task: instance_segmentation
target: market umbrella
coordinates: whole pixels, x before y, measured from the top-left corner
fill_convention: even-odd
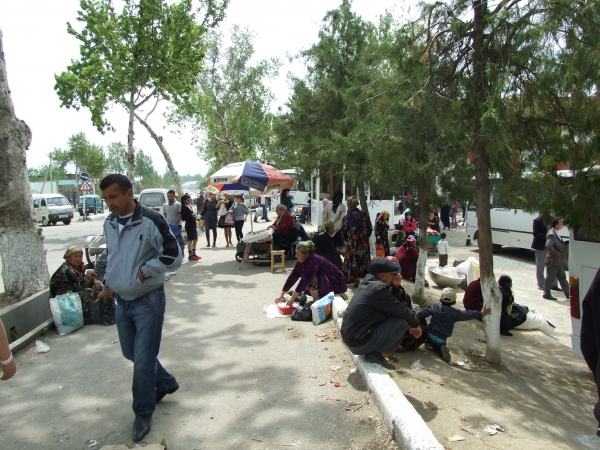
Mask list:
[[[272,195],[272,191],[293,187],[293,179],[279,170],[269,165],[250,161],[244,161],[230,164],[222,168],[209,177],[209,184],[213,186],[222,192],[232,194],[242,194],[247,193],[251,196]],[[253,224],[251,221],[251,229],[253,229]]]
[[[208,186],[203,188],[202,190],[206,192],[211,193],[218,194],[219,192],[219,190],[213,186],[209,185]]]

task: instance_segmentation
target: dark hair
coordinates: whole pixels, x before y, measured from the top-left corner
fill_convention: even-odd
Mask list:
[[[168,194],[166,195],[171,194],[175,195],[175,191],[174,190],[170,190],[166,193]]]
[[[411,220],[414,220],[414,218],[411,212],[407,212],[405,215],[405,220],[409,220],[407,218],[407,216],[409,216],[410,214]]]
[[[509,288],[512,286],[512,281],[511,277],[506,275],[502,275],[498,280],[498,284],[500,287]]]
[[[243,195],[239,194],[234,195],[234,198],[238,198],[242,200],[243,200]]]
[[[191,198],[191,196],[187,194],[184,194],[181,198],[181,202],[185,202],[187,200]]]
[[[442,232],[440,235],[442,239],[446,238],[446,236],[447,236],[445,232]]]
[[[551,223],[551,227],[553,228],[561,222],[561,220],[559,219],[554,219]]]
[[[118,184],[121,190],[124,195],[129,189],[133,189],[133,186],[130,180],[125,176],[121,174],[110,174],[103,178],[100,184],[100,190],[102,191],[106,189],[110,186],[114,184]]]

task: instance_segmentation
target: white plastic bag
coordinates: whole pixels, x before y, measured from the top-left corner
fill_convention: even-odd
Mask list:
[[[315,302],[311,305],[312,317],[314,325],[318,325],[326,320],[331,314],[332,304],[334,297],[334,293],[330,292],[329,294]]]
[[[478,272],[477,268],[478,266],[478,262],[476,258],[470,257],[464,262],[457,266],[456,269],[457,273],[463,273],[467,278],[467,284],[469,284],[473,281],[477,280],[478,276]]]
[[[527,314],[527,320],[522,324],[514,328],[524,330],[539,330],[548,335],[552,334],[555,329],[555,327],[547,318],[540,314],[530,311]]]
[[[442,268],[442,275],[450,278],[459,279],[458,275],[457,270],[455,267],[449,266],[445,266],[447,267]]]
[[[39,340],[36,340],[36,349],[38,353],[45,353],[49,351],[50,351],[50,347],[46,344],[43,342]]]
[[[425,368],[424,365],[421,364],[420,359],[416,361],[411,365],[411,369],[415,371],[421,370]]]
[[[78,293],[69,292],[50,299],[50,306],[54,323],[58,331],[59,335],[66,335],[71,333],[82,327],[84,323],[81,300]]]

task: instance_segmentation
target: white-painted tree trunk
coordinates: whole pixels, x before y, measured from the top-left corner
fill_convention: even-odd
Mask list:
[[[0,162],[0,188],[2,192],[0,199],[0,252],[2,264],[2,277],[5,291],[4,295],[12,302],[16,302],[47,287],[49,283],[49,276],[41,234],[37,230],[37,225],[33,213],[30,186],[28,180],[25,153],[31,142],[31,131],[25,122],[16,118],[8,84],[2,41],[2,33],[0,30]]]

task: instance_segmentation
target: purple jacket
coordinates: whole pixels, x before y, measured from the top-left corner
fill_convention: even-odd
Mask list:
[[[319,296],[322,297],[326,295],[330,292],[339,293],[344,293],[347,289],[345,277],[341,271],[333,264],[322,256],[312,253],[308,257],[303,263],[297,261],[282,290],[288,292],[298,279],[300,279],[295,291],[301,294],[307,289],[313,279],[318,275],[319,289]]]

